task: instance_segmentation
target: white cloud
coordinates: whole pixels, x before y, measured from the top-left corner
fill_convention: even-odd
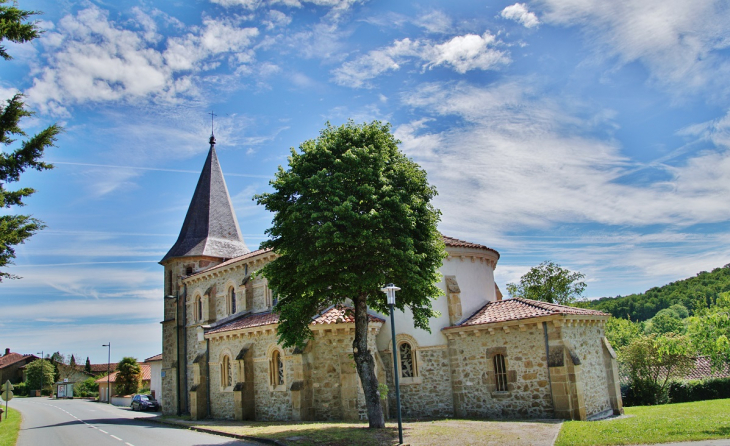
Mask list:
[[[415,24],[425,29],[429,32],[436,34],[445,34],[453,32],[453,23],[451,17],[440,11],[431,11],[431,12],[421,15],[414,20]]]
[[[648,0],[644,1],[624,0],[605,1],[597,0],[576,1],[572,0],[540,0],[545,10],[542,21],[552,24],[581,27],[599,54],[617,58],[622,63],[640,61],[649,71],[653,81],[662,86],[671,88],[672,93],[678,94],[705,89],[712,95],[730,95],[730,62],[724,52],[730,45],[730,10],[724,0],[700,0],[689,2],[682,0]]]
[[[356,59],[345,63],[334,71],[334,79],[338,84],[358,88],[369,86],[368,81],[388,71],[400,70],[401,65],[409,62],[414,59],[423,62],[423,69],[442,65],[450,67],[459,73],[464,73],[476,69],[485,70],[494,69],[501,65],[507,64],[510,60],[507,52],[492,48],[500,43],[490,32],[485,32],[482,36],[470,34],[455,37],[441,44],[437,44],[429,40],[412,40],[408,38],[397,40],[388,47],[371,51],[367,54]]]
[[[202,27],[197,27],[182,37],[168,38],[165,51],[157,51],[155,42],[162,38],[156,33],[154,21],[139,8],[133,10],[134,20],[142,30],[138,32],[121,28],[107,18],[107,12],[93,6],[78,12],[76,16],[69,15],[60,20],[56,31],[44,34],[41,40],[46,50],[47,63],[27,92],[29,100],[43,111],[66,116],[68,106],[90,102],[127,101],[150,99],[166,102],[175,100],[179,97],[195,97],[198,92],[191,78],[198,72],[213,68],[220,63],[217,56],[230,55],[229,62],[235,65],[249,62],[254,57],[248,48],[258,33],[257,28],[241,28],[229,20],[204,19]]]
[[[284,27],[291,23],[292,19],[291,17],[280,11],[276,10],[270,10],[267,15],[268,15],[268,19],[263,22],[269,30],[278,27]]]
[[[334,10],[346,10],[356,3],[360,3],[364,0],[270,0],[266,1],[262,0],[210,0],[211,3],[218,4],[225,7],[240,7],[251,10],[254,10],[267,4],[272,5],[280,4],[286,6],[300,8],[304,4],[308,4],[330,8]]]
[[[724,147],[698,154],[681,165],[659,167],[668,180],[636,184],[621,181],[624,176],[639,165],[624,156],[615,141],[601,141],[587,135],[592,118],[580,119],[565,112],[559,102],[536,98],[536,93],[524,86],[533,83],[530,79],[518,79],[484,88],[473,87],[466,84],[430,84],[403,96],[403,101],[410,106],[442,116],[452,115],[462,118],[464,124],[439,132],[428,132],[423,120],[396,128],[396,136],[403,141],[403,149],[426,169],[439,191],[438,204],[444,213],[444,231],[452,233],[454,229],[466,234],[498,233],[502,231],[545,227],[564,222],[636,226],[660,224],[679,226],[727,221],[730,215],[726,197],[730,196],[730,148]]]
[[[515,4],[507,7],[502,10],[500,16],[506,19],[513,20],[521,24],[527,28],[537,27],[540,23],[536,15],[528,10],[526,4],[522,3],[515,3]]]

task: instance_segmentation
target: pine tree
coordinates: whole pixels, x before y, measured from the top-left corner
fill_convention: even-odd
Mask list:
[[[16,141],[15,137],[23,137],[27,136],[19,124],[22,118],[31,117],[34,113],[26,109],[22,94],[17,93],[10,99],[0,113],[0,208],[8,209],[14,206],[24,206],[23,199],[33,194],[36,190],[26,187],[16,190],[5,190],[5,184],[19,181],[21,173],[29,168],[41,171],[51,169],[52,165],[41,161],[45,149],[53,146],[62,128],[54,124],[35,135],[22,141],[19,148],[8,151],[4,149]],[[0,268],[12,264],[15,257],[14,245],[23,244],[25,240],[45,226],[41,221],[28,215],[1,215],[0,220]],[[28,18],[40,12],[21,10],[14,6],[3,6],[8,0],[0,0],[0,42],[7,40],[17,43],[30,41],[38,37],[42,31],[38,29],[36,22],[27,23]],[[13,59],[6,51],[4,46],[0,45],[0,57],[6,60]],[[5,278],[14,279],[19,277],[0,270],[0,282]]]

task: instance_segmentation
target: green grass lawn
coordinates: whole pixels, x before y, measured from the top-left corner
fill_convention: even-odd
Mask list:
[[[7,408],[9,409],[7,421],[5,418],[6,414],[4,412],[0,424],[0,446],[14,446],[16,443],[21,421],[21,416],[19,412],[11,408]],[[3,410],[4,408],[4,402],[3,404]]]
[[[571,421],[564,423],[555,446],[580,445],[621,445],[641,443],[647,444],[712,439],[730,438],[730,399],[672,404],[657,406],[642,406],[625,408],[626,417],[593,422]]]

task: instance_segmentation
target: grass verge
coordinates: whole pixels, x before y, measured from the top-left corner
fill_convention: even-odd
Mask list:
[[[730,411],[730,399],[652,406],[626,407],[625,411],[626,417],[593,422],[571,421],[564,423],[555,446],[582,445],[622,445],[642,443],[646,444],[714,439],[730,438],[730,419],[727,415]]]
[[[0,423],[0,446],[15,446],[17,440],[21,422],[21,415],[16,409],[8,408],[9,412],[7,414],[9,419],[5,419],[6,414],[2,413],[2,420]],[[4,410],[4,403],[3,408]]]

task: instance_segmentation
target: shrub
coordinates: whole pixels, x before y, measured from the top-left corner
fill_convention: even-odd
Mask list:
[[[730,396],[730,378],[717,378],[713,379],[684,381],[676,381],[671,383],[668,389],[668,395],[669,399],[672,403],[689,402],[727,398]]]
[[[20,382],[22,383],[14,384],[14,388],[13,393],[18,396],[28,396],[28,387],[26,382]]]
[[[95,382],[95,378],[90,377],[85,380],[75,385],[74,390],[75,396],[82,397],[93,397],[98,396],[98,389],[99,385]]]
[[[668,401],[667,388],[663,388],[660,384],[655,381],[648,379],[633,379],[625,388],[625,394],[622,396],[624,407],[666,404]]]

